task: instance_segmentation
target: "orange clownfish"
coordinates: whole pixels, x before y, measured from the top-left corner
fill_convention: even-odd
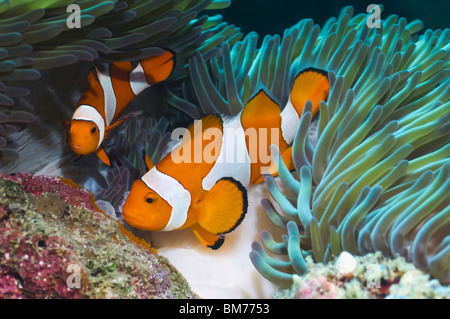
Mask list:
[[[107,165],[111,165],[110,159],[103,148],[102,143],[107,137],[110,131],[131,117],[131,115],[120,117],[134,97],[153,84],[166,80],[171,74],[174,68],[174,56],[172,52],[166,50],[163,54],[156,56],[151,56],[140,61],[133,67],[133,62],[120,62],[112,63],[105,71],[101,72],[96,68],[91,71],[88,77],[89,87],[82,95],[79,101],[78,106],[73,115],[71,121],[63,120],[70,146],[78,156],[94,153]]]
[[[189,228],[204,246],[216,249],[220,247],[224,241],[223,235],[235,229],[241,222],[246,214],[248,202],[246,188],[263,180],[262,174],[268,166],[270,172],[276,175],[262,158],[261,154],[269,154],[270,144],[276,144],[289,170],[294,170],[291,144],[297,131],[305,103],[309,99],[313,105],[313,115],[318,112],[320,100],[327,100],[330,85],[325,71],[309,68],[302,71],[296,78],[286,107],[281,111],[280,106],[261,90],[248,101],[241,113],[231,118],[225,118],[211,114],[206,116],[199,121],[188,128],[182,140],[155,167],[146,157],[146,162],[150,169],[145,175],[135,181],[122,209],[124,220],[132,226],[143,230],[166,231]],[[210,141],[206,146],[204,141]]]

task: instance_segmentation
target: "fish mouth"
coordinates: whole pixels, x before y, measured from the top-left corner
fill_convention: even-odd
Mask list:
[[[127,213],[124,209],[122,212],[122,216],[126,223],[133,227],[140,229],[142,229],[142,221],[138,220],[139,219],[134,218],[128,214]]]
[[[142,230],[146,230],[153,231],[158,230],[151,227],[149,227],[150,223],[151,222],[147,219],[133,217],[132,215],[127,214],[125,210],[122,211],[122,216],[125,222],[131,226],[138,229]]]
[[[129,217],[125,217],[127,216],[123,214],[124,215],[122,215],[126,223],[135,228],[143,230],[148,230],[144,227],[143,227],[142,223],[135,219]]]
[[[74,152],[80,155],[85,155],[90,154],[90,152],[86,150],[86,147],[81,145],[70,144],[71,147]]]

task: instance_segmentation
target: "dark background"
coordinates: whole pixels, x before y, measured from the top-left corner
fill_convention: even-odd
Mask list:
[[[384,9],[381,14],[381,18],[386,17],[392,14],[407,18],[408,22],[417,19],[424,21],[425,27],[422,31],[429,28],[434,29],[443,29],[449,27],[450,13],[450,0],[392,0],[388,1],[366,0],[355,0],[351,1],[337,0],[231,0],[231,5],[228,9],[217,11],[224,16],[224,20],[241,28],[242,32],[246,34],[252,31],[256,31],[260,36],[278,34],[282,35],[285,29],[295,24],[300,20],[306,18],[312,18],[316,24],[322,25],[329,18],[333,16],[337,17],[340,11],[344,6],[351,5],[355,8],[355,14],[360,13],[365,13],[369,4],[384,4]]]

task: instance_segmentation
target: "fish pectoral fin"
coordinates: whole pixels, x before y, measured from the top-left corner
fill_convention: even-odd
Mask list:
[[[212,249],[215,250],[221,247],[224,242],[224,238],[221,236],[213,234],[210,232],[206,230],[198,224],[196,224],[190,227],[192,231],[194,234],[203,245]]]
[[[132,112],[128,113],[120,118],[113,124],[105,128],[105,138],[107,137],[110,131],[114,128],[118,126],[124,122],[132,118],[138,116],[144,112],[142,111],[134,111],[136,112]]]
[[[248,205],[247,192],[240,182],[228,177],[226,177],[219,180],[200,202],[198,203],[196,208],[198,212],[198,223],[206,230],[216,235],[227,233],[235,229],[243,220],[247,211]]]
[[[106,152],[102,146],[100,146],[100,147],[95,153],[103,163],[109,166],[111,166],[111,163],[109,158]]]
[[[132,117],[136,117],[142,114],[144,112],[142,111],[134,111],[126,114],[119,118],[115,124],[113,125],[114,127],[124,122],[127,120],[131,119]],[[117,124],[118,122],[119,124]]]
[[[118,126],[130,118],[128,117],[126,118],[124,118],[120,119],[113,124],[105,128],[105,138],[106,138],[112,129]]]

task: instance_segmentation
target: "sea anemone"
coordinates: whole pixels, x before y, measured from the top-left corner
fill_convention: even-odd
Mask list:
[[[321,102],[317,129],[314,135],[308,134],[311,124],[310,106],[305,108],[293,146],[293,157],[296,170],[292,175],[278,156],[277,147],[272,147],[272,154],[279,163],[278,169],[281,183],[278,187],[272,175],[265,175],[265,182],[271,194],[283,212],[279,213],[269,200],[263,199],[261,203],[273,223],[287,231],[281,242],[276,242],[268,231],[261,234],[263,244],[271,253],[288,256],[287,262],[276,259],[267,254],[260,243],[254,242],[250,256],[256,268],[268,279],[286,288],[291,285],[295,274],[302,274],[309,271],[304,257],[310,255],[317,262],[329,262],[343,250],[358,255],[380,251],[386,256],[394,257],[399,255],[447,285],[450,281],[450,250],[449,235],[450,221],[449,198],[450,167],[449,122],[450,118],[449,85],[449,42],[450,30],[427,31],[419,36],[415,34],[422,28],[419,21],[408,23],[405,19],[392,16],[383,21],[380,29],[367,29],[365,14],[352,17],[352,8],[345,8],[338,19],[330,19],[321,30],[317,27],[304,28],[297,41],[306,43],[298,53],[292,68],[298,65],[315,66],[328,70],[332,84],[328,100]],[[285,37],[309,23],[304,21],[287,31]]]
[[[208,113],[235,115],[239,113],[250,97],[263,86],[282,107],[286,105],[295,76],[305,67],[314,67],[328,71],[331,87],[328,100],[320,103],[320,116],[311,123],[311,105],[307,102],[293,146],[294,172],[289,172],[273,146],[273,155],[279,164],[278,169],[281,183],[278,187],[272,175],[265,175],[265,183],[283,213],[279,213],[267,198],[260,202],[274,224],[288,231],[281,242],[276,242],[268,231],[262,233],[262,243],[271,253],[288,256],[288,261],[282,261],[267,254],[260,243],[254,242],[251,260],[263,276],[285,288],[291,285],[295,274],[303,274],[308,270],[304,255],[311,255],[316,262],[328,262],[344,250],[359,255],[379,250],[388,257],[402,256],[444,283],[450,283],[449,208],[450,198],[448,194],[450,167],[449,129],[449,29],[418,33],[424,25],[418,20],[408,23],[406,19],[391,16],[381,22],[381,28],[369,28],[366,14],[353,15],[353,7],[345,7],[337,19],[330,18],[321,29],[309,18],[286,30],[283,36],[266,36],[257,49],[258,34],[251,33],[231,47],[225,42],[218,57],[205,61],[200,54],[194,54],[189,65],[191,84],[184,93],[185,112],[193,117]],[[192,104],[192,95],[198,100]]]

